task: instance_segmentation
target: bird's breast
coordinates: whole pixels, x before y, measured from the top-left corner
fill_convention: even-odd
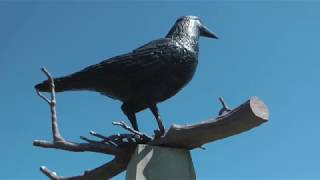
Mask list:
[[[155,92],[155,98],[159,102],[163,101],[173,96],[177,93],[185,86],[189,83],[193,76],[196,70],[197,64],[198,63],[196,55],[187,51],[181,52],[179,57],[174,57],[169,61],[171,61],[160,77],[157,77],[154,82],[158,83],[154,86],[156,87]]]

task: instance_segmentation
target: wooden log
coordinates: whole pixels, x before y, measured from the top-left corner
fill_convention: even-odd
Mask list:
[[[204,144],[211,142],[244,132],[258,126],[263,123],[268,121],[269,116],[268,109],[266,105],[260,100],[256,97],[253,97],[238,107],[219,117],[191,125],[172,125],[164,137],[155,140],[149,143],[151,145],[191,149],[195,148],[200,147]]]

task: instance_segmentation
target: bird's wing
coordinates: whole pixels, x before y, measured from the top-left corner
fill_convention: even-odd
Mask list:
[[[116,93],[122,90],[130,91],[137,84],[143,84],[148,79],[158,76],[163,76],[171,67],[172,62],[179,58],[179,56],[177,44],[172,39],[162,38],[151,42],[132,51],[132,52],[114,57],[103,61],[97,64],[88,67],[80,71],[68,76],[68,78],[64,77],[64,79],[69,79],[74,84],[79,81],[77,86],[68,89],[91,89],[102,93],[111,97],[117,98]]]
[[[129,53],[114,57],[101,62],[95,65],[90,66],[81,71],[81,73],[91,72],[98,73],[102,75],[115,79],[121,80],[128,79],[132,80],[141,78],[141,76],[145,76],[152,75],[156,71],[169,63],[166,62],[175,59],[171,57],[174,52],[177,48],[175,43],[171,39],[163,38],[151,42],[136,49]]]

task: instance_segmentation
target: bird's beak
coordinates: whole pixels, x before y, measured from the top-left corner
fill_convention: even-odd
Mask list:
[[[215,33],[209,30],[206,26],[202,25],[200,27],[200,35],[206,37],[218,39],[218,38]]]

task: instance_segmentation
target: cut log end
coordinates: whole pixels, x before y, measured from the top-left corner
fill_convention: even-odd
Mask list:
[[[252,97],[241,105],[226,113],[219,116],[215,119],[211,119],[200,123],[189,125],[178,125],[174,124],[167,132],[165,136],[159,139],[157,139],[149,143],[152,145],[172,147],[190,149],[198,148],[204,144],[208,143],[241,133],[247,131],[260,125],[268,121],[269,115],[267,106],[257,97]]]
[[[267,107],[262,100],[261,100],[257,97],[253,96],[255,97],[251,97],[249,101],[250,101],[250,106],[255,116],[258,116],[256,117],[260,118],[264,121],[268,121],[269,117],[269,112]]]

